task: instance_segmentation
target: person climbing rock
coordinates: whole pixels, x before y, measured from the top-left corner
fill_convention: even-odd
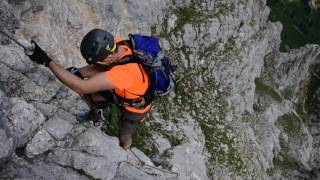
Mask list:
[[[44,65],[50,69],[56,76],[62,82],[71,89],[88,100],[92,111],[85,113],[77,114],[77,120],[81,122],[92,119],[98,118],[97,109],[109,105],[113,98],[109,98],[112,91],[120,102],[121,99],[121,117],[119,137],[120,145],[125,149],[131,148],[132,140],[132,135],[146,116],[150,110],[152,105],[143,103],[143,96],[149,85],[149,76],[141,65],[137,63],[117,64],[118,61],[133,54],[132,49],[127,45],[122,45],[116,44],[123,40],[120,38],[114,38],[109,32],[99,29],[93,29],[85,35],[81,43],[80,50],[82,55],[89,65],[79,69],[73,68],[66,69],[61,66],[50,58],[39,46],[35,41],[30,41],[34,46],[33,54],[25,54],[34,62]],[[139,106],[132,106],[125,100],[131,101]]]
[[[132,143],[132,137],[135,131],[144,120],[152,105],[153,100],[170,92],[174,86],[174,70],[169,58],[163,54],[157,38],[153,36],[144,36],[137,34],[133,35],[129,35],[129,40],[124,40],[118,37],[114,38],[112,34],[102,29],[93,29],[86,34],[82,40],[80,47],[80,52],[85,59],[88,65],[79,69],[72,67],[65,69],[50,58],[39,46],[35,41],[31,41],[34,47],[31,52],[24,51],[30,59],[36,63],[44,65],[52,71],[60,81],[85,99],[91,109],[89,112],[81,112],[76,115],[76,119],[81,123],[87,121],[92,121],[95,125],[99,123],[99,119],[104,119],[102,109],[115,104],[119,107],[121,112],[119,136],[120,145],[125,149],[129,149]]]

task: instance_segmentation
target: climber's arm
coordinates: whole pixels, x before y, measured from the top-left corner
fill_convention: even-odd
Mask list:
[[[56,75],[58,79],[71,89],[78,93],[79,95],[90,94],[92,93],[101,91],[114,89],[114,87],[110,81],[107,78],[104,73],[98,73],[90,78],[85,80],[83,80],[80,78],[70,73],[61,66],[55,62],[51,61],[48,66],[51,71]]]
[[[79,69],[79,71],[83,77],[88,78],[92,77],[93,76],[98,73],[100,73],[104,71],[105,71],[105,67],[100,65],[95,64],[91,64],[86,66],[85,66]]]
[[[52,61],[52,60],[46,53],[36,42],[32,40],[31,43],[32,43],[34,47],[31,53],[27,51],[25,51],[25,53],[32,61],[36,63],[41,64],[49,68],[57,77],[57,78],[67,86],[76,92],[80,95],[89,94],[101,91],[114,89],[114,87],[104,73],[97,73],[93,75],[89,73],[88,74],[93,76],[88,79],[84,80],[64,69],[63,67],[56,63]]]

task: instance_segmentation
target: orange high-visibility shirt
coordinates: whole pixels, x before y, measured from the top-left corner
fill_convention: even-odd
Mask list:
[[[149,78],[146,72],[143,68],[142,66],[137,63],[130,63],[122,65],[117,65],[106,71],[106,76],[111,82],[115,88],[115,93],[119,96],[128,99],[135,99],[140,97],[136,95],[144,95],[148,87],[149,83]],[[141,109],[137,109],[133,107],[127,106],[125,106],[125,109],[131,112],[139,113],[143,113],[148,111],[151,107],[151,104],[146,107],[147,108]],[[128,55],[132,55],[132,50],[128,47],[124,45],[120,45],[126,50],[121,56],[121,58]],[[120,42],[122,40],[119,38],[115,38],[116,43]]]

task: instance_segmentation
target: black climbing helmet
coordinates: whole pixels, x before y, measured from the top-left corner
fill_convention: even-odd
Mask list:
[[[113,35],[106,31],[101,29],[93,29],[85,35],[82,41],[80,46],[80,50],[82,55],[85,59],[88,64],[93,64],[103,60],[105,58],[111,53],[113,53],[116,49],[116,43],[115,43]]]

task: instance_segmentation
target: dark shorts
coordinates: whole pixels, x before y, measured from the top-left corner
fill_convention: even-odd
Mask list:
[[[131,112],[120,107],[119,106],[121,113],[121,118],[119,122],[120,132],[120,134],[124,135],[132,135],[143,121],[145,118],[148,112],[142,113],[137,113]],[[102,109],[109,107],[111,107],[114,102],[114,96],[112,92],[110,91],[104,91],[97,93],[105,99],[105,101],[98,101],[93,103],[95,108]]]
[[[133,134],[139,126],[144,120],[148,112],[142,113],[136,113],[132,112],[122,109],[121,112],[120,130],[120,134],[133,135]]]

